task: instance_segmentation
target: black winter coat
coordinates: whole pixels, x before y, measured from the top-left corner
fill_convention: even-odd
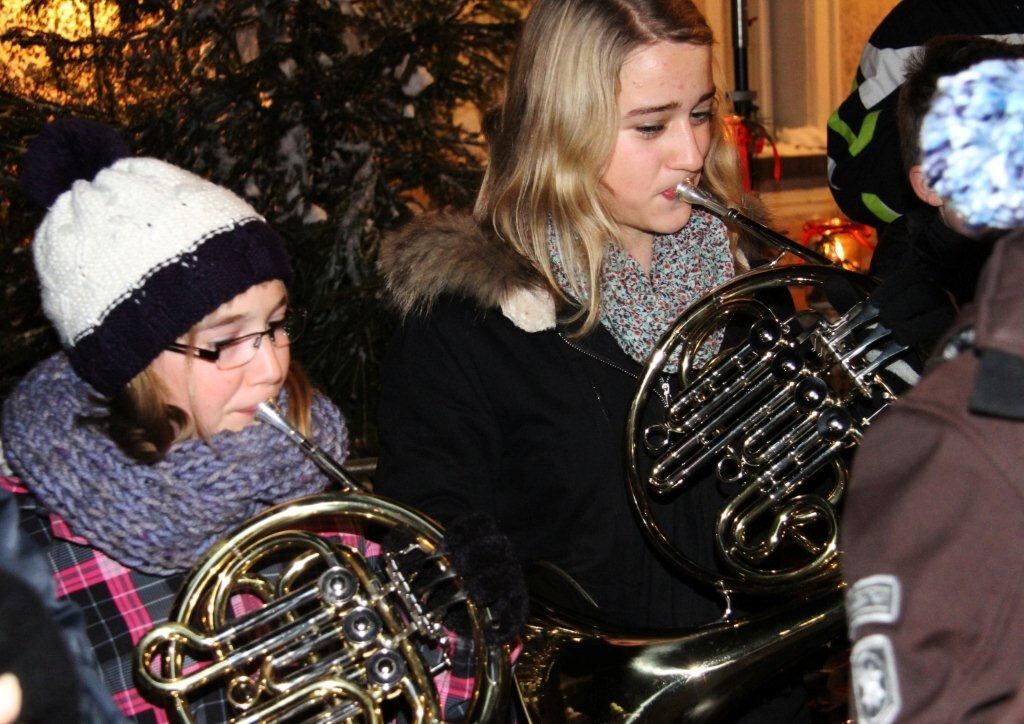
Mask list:
[[[497,310],[480,310],[470,301],[447,296],[438,300],[429,314],[411,314],[397,333],[384,366],[380,414],[381,452],[376,488],[383,494],[406,502],[446,523],[469,508],[493,514],[524,562],[549,561],[571,575],[596,602],[606,620],[626,626],[681,628],[714,619],[721,611],[716,603],[668,573],[645,541],[626,494],[623,439],[628,408],[637,387],[641,366],[626,355],[602,326],[583,340],[573,340],[565,328],[525,333]],[[714,509],[715,488],[702,485],[684,493],[684,500],[660,507],[659,523],[673,540],[705,562],[714,560],[708,512]],[[661,408],[660,398],[652,394],[652,405]]]
[[[973,300],[981,271],[992,250],[992,243],[969,238],[958,233],[944,224],[937,209],[929,207],[907,213],[887,228],[880,238],[871,260],[871,273],[885,282],[905,285],[916,279],[921,278],[953,295],[958,306]]]
[[[642,369],[601,325],[581,340],[555,321],[554,303],[535,271],[505,244],[482,232],[468,218],[440,217],[411,225],[381,246],[380,265],[391,300],[405,316],[385,359],[379,421],[381,448],[376,491],[419,509],[446,524],[469,509],[490,512],[512,541],[523,563],[550,561],[572,576],[600,608],[600,618],[626,628],[684,629],[719,618],[723,610],[716,596],[672,576],[645,540],[627,495],[624,442],[626,418]],[[723,498],[714,483],[685,489],[674,501],[654,506],[659,525],[677,547],[703,565],[714,567],[712,527]],[[745,722],[790,722],[807,720],[803,687],[769,682],[765,698],[734,720]],[[652,393],[644,424],[665,419],[661,397]]]
[[[679,629],[718,618],[722,610],[714,593],[689,586],[668,571],[645,539],[627,495],[624,447],[625,423],[641,369],[600,325],[584,339],[576,339],[556,319],[553,299],[535,270],[508,245],[480,231],[468,217],[441,217],[412,224],[381,249],[381,268],[392,300],[405,315],[384,364],[380,418],[381,450],[376,489],[382,494],[406,502],[445,523],[469,509],[492,513],[524,562],[550,561],[573,577],[601,609],[601,617],[620,626]],[[713,566],[712,520],[723,500],[712,483],[682,491],[673,502],[654,506],[660,527],[678,547],[703,564]],[[651,394],[647,421],[665,419],[661,397]]]

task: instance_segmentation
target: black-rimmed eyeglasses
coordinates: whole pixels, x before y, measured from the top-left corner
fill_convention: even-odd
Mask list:
[[[203,360],[216,363],[218,369],[228,370],[244,366],[254,359],[264,336],[268,337],[273,345],[278,348],[288,347],[301,333],[305,325],[306,315],[303,310],[291,309],[282,320],[270,322],[267,329],[216,343],[213,350],[177,343],[171,343],[165,348],[169,351],[193,356]]]

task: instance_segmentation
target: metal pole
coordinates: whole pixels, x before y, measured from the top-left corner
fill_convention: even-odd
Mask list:
[[[734,89],[728,93],[736,114],[746,119],[752,118],[756,109],[754,102],[757,93],[750,90],[748,79],[748,56],[746,0],[732,0],[732,33],[733,45]]]

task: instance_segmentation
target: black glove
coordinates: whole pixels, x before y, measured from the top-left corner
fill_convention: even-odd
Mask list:
[[[511,642],[521,633],[528,614],[528,595],[522,570],[509,539],[500,532],[492,516],[474,511],[457,517],[447,526],[440,550],[450,561],[453,572],[444,574],[437,570],[417,576],[414,588],[428,610],[447,610],[444,614],[444,624],[460,636],[471,635],[471,625],[465,607],[459,604],[466,594],[476,606],[490,610],[492,626],[483,632],[489,644]],[[395,530],[380,543],[384,549],[399,554],[399,567],[406,573],[425,566],[432,559]],[[462,594],[455,580],[456,576],[462,580]]]
[[[879,322],[892,331],[892,338],[898,343],[920,350],[927,356],[955,320],[956,310],[949,293],[920,273],[904,273],[884,279],[869,297],[868,301],[879,310]],[[835,277],[827,280],[824,285],[824,293],[831,304],[842,314],[862,298],[846,278]]]
[[[527,618],[529,601],[522,570],[510,540],[500,531],[494,518],[485,513],[473,512],[458,517],[448,525],[442,547],[449,556],[456,571],[462,579],[471,598],[476,605],[488,608],[492,617],[492,627],[484,633],[488,643],[506,643],[515,639],[522,631]],[[446,619],[446,623],[461,636],[469,632],[469,622],[464,610],[456,608]]]

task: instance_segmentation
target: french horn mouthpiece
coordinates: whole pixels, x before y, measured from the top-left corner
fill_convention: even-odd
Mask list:
[[[281,430],[282,426],[286,424],[282,413],[279,407],[271,400],[267,400],[257,404],[255,417],[259,421]]]
[[[727,206],[718,201],[707,192],[685,181],[677,185],[675,192],[677,200],[688,203],[694,206],[704,207],[717,215],[723,216],[727,215],[729,210]]]
[[[312,441],[296,429],[287,421],[279,407],[271,399],[257,404],[255,416],[257,420],[274,428],[283,433],[293,442],[322,470],[339,484],[341,488],[349,492],[368,492],[366,486],[355,479],[335,460]]]

